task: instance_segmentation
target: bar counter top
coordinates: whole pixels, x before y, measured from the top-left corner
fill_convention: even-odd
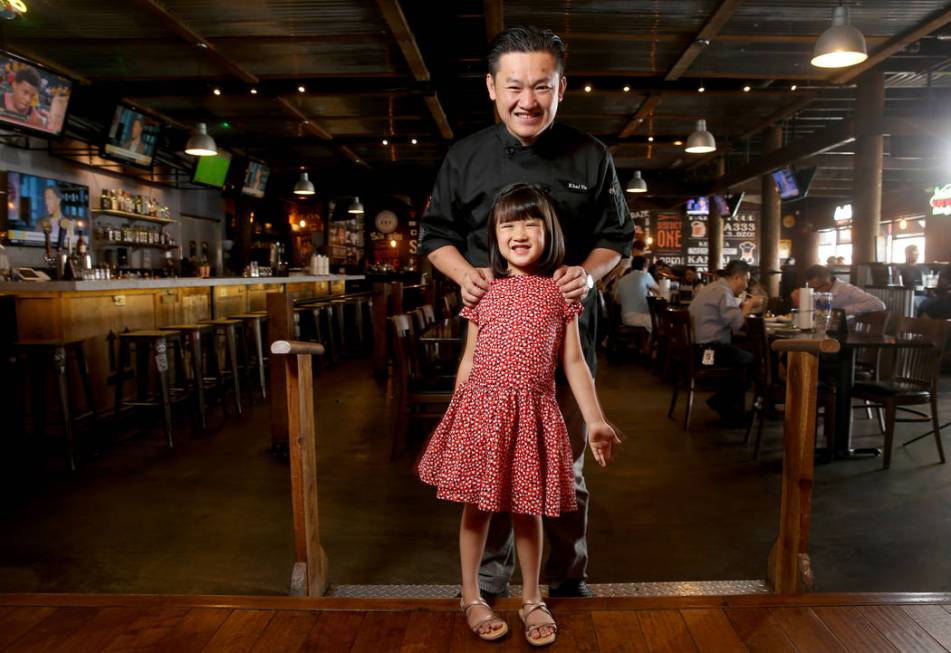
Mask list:
[[[363,275],[346,275],[330,274],[328,275],[298,275],[286,277],[235,277],[128,279],[90,280],[86,281],[0,282],[0,294],[29,294],[49,292],[139,290],[178,288],[292,284],[318,282],[338,282],[364,279]]]

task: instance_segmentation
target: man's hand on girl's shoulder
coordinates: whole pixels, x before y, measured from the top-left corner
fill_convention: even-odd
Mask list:
[[[589,282],[589,275],[586,269],[581,266],[563,266],[554,272],[552,277],[562,294],[565,300],[569,303],[576,303],[582,301],[593,284],[593,282]]]
[[[476,305],[488,289],[490,284],[493,280],[493,275],[491,269],[487,268],[471,268],[466,273],[460,285],[462,298],[464,305],[471,308]]]

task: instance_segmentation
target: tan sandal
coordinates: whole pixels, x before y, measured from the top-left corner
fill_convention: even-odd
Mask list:
[[[480,597],[467,604],[460,598],[460,607],[472,632],[485,641],[494,641],[503,637],[508,634],[509,630],[508,624],[500,617],[496,614],[485,600]],[[490,616],[473,625],[468,623],[468,613],[470,609],[477,606],[483,607],[489,610]],[[501,623],[502,627],[497,630],[485,633],[479,632],[482,626],[493,621]]]
[[[546,603],[542,601],[534,602],[527,601],[523,603],[521,608],[518,613],[520,618],[525,626],[525,635],[526,639],[530,645],[538,647],[550,645],[556,641],[558,627]],[[528,625],[527,619],[531,613],[539,610],[548,616],[551,621]],[[531,632],[546,627],[550,627],[554,630],[546,636],[542,638],[531,638]]]

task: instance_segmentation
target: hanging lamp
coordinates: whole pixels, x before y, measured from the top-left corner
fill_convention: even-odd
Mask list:
[[[699,154],[712,152],[716,150],[716,142],[713,134],[708,131],[705,119],[699,119],[696,123],[696,129],[688,138],[686,143],[685,152],[695,154]]]
[[[216,156],[218,153],[217,146],[213,138],[208,134],[206,123],[198,122],[190,134],[185,147],[185,153],[194,156]]]
[[[626,192],[631,193],[645,193],[648,189],[646,182],[643,178],[640,170],[636,170],[633,177],[629,182],[626,188]]]
[[[313,183],[309,180],[307,172],[301,172],[300,177],[294,186],[293,193],[300,196],[310,196],[315,194],[315,188]]]
[[[355,196],[348,209],[348,213],[358,215],[364,214],[364,208],[358,197]]]
[[[816,41],[811,62],[813,66],[821,68],[842,68],[855,65],[864,61],[868,58],[865,38],[859,30],[850,24],[848,8],[840,4],[833,9],[832,24]]]

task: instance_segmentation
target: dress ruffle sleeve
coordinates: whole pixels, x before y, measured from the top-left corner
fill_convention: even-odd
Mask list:
[[[470,307],[466,306],[461,309],[459,315],[463,318],[472,321],[474,324],[479,325],[478,307]]]
[[[584,307],[580,302],[572,303],[567,303],[566,301],[564,308],[564,318],[566,323],[570,322],[576,317],[581,315],[584,311]]]

